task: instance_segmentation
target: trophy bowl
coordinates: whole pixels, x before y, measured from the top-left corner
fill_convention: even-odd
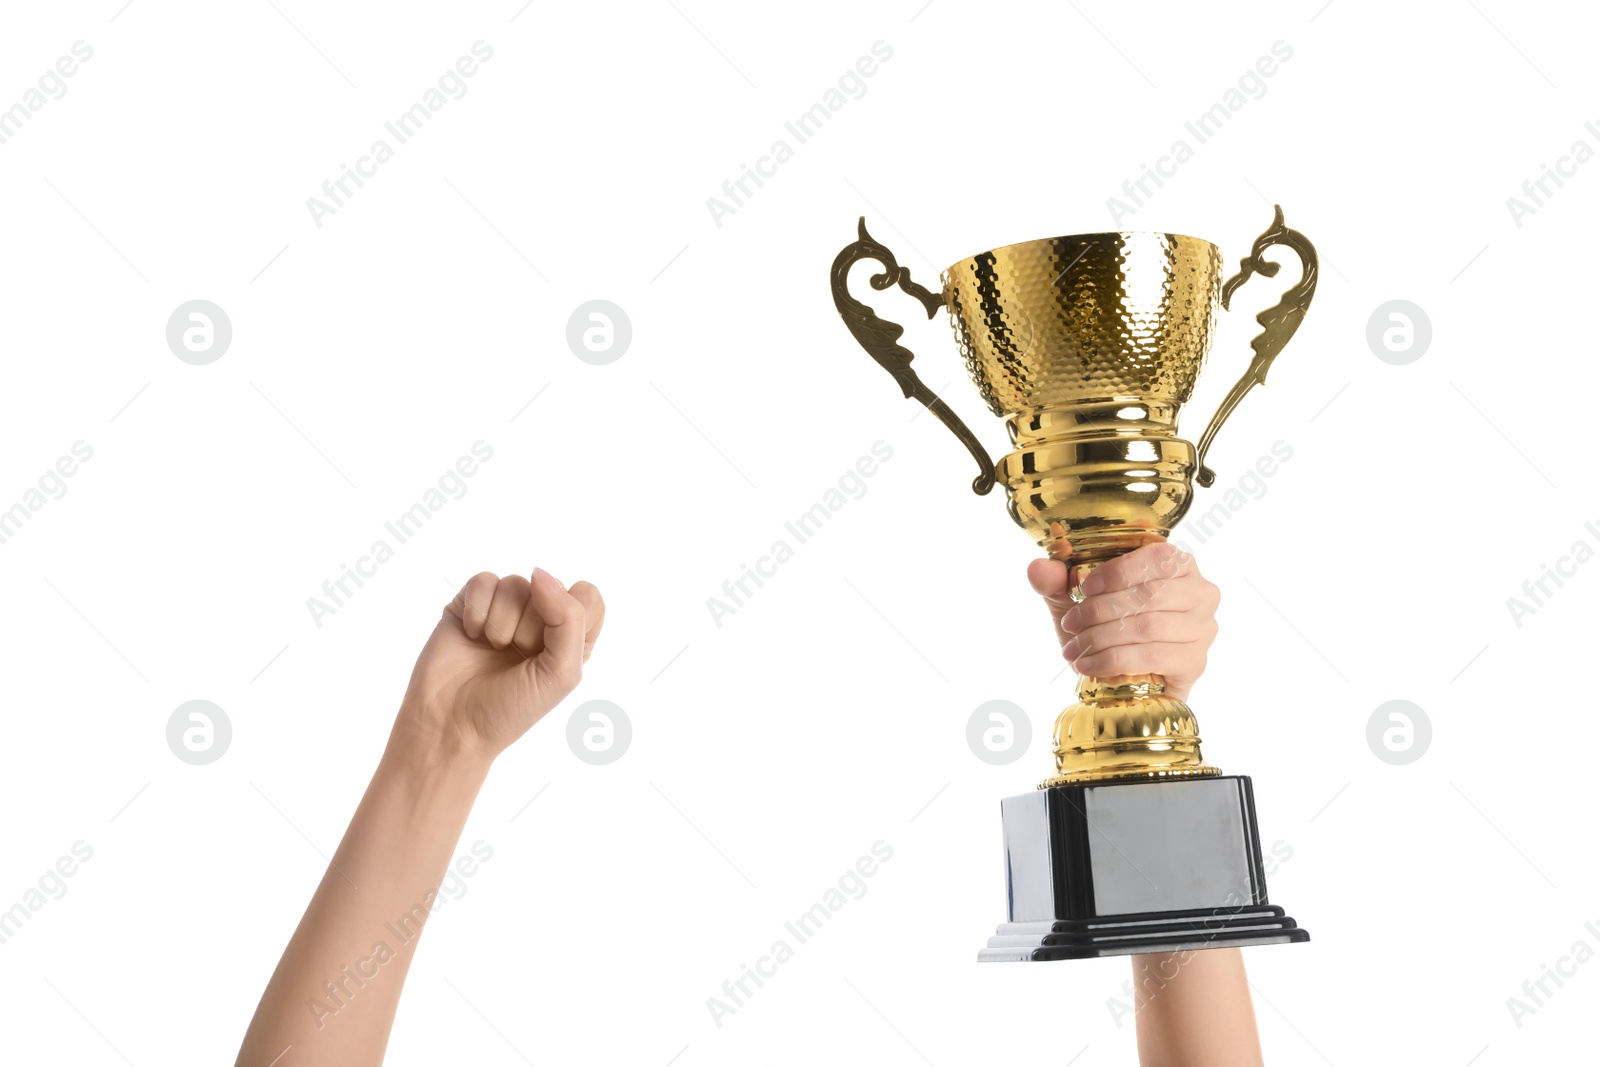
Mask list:
[[[943,294],[963,360],[989,410],[1004,419],[1013,449],[996,463],[996,479],[1007,489],[1009,513],[1049,555],[1083,564],[1100,562],[1167,535],[1189,509],[1197,457],[1193,446],[1177,437],[1178,408],[1189,400],[1212,340],[1221,282],[1221,256],[1215,245],[1195,238],[1157,233],[1104,233],[1045,239],[1006,246],[958,262],[943,274]]]

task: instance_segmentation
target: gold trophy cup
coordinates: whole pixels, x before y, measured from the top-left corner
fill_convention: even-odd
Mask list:
[[[870,236],[862,218],[857,240],[843,249],[832,264],[832,291],[839,313],[856,339],[899,383],[905,396],[922,402],[964,443],[979,467],[971,488],[980,495],[1004,484],[1010,516],[1052,557],[1067,560],[1073,599],[1082,599],[1082,581],[1103,562],[1167,537],[1191,506],[1194,482],[1214,484],[1204,457],[1218,429],[1249,390],[1260,382],[1303,320],[1317,281],[1316,250],[1302,234],[1286,227],[1279,207],[1273,221],[1226,283],[1217,246],[1193,237],[1153,232],[1107,232],[1047,238],[997,248],[957,262],[943,273],[937,294],[915,283],[890,250]],[[1039,787],[1203,779],[1222,774],[1202,759],[1195,717],[1184,702],[1167,695],[1159,675],[1080,679],[1077,701],[1057,718],[1053,740],[1055,770]],[[995,463],[964,423],[912,370],[913,354],[897,342],[904,330],[849,295],[846,278],[853,264],[870,258],[885,268],[869,280],[876,291],[897,287],[918,300],[929,318],[946,307],[967,369],[992,414],[1004,418],[1012,449]],[[1178,436],[1178,411],[1189,399],[1212,342],[1219,304],[1226,310],[1236,290],[1254,274],[1275,277],[1280,266],[1264,254],[1278,244],[1297,253],[1303,273],[1276,305],[1256,317],[1264,330],[1252,341],[1253,358],[1195,444]],[[1264,884],[1250,883],[1249,900],[1265,903]]]

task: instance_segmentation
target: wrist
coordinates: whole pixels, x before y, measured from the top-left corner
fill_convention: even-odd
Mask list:
[[[425,838],[439,834],[453,841],[459,836],[487,775],[490,761],[470,758],[466,755],[424,750],[410,744],[396,744],[393,737],[382,758],[369,788],[368,798],[407,828],[407,833]]]
[[[424,781],[470,783],[475,791],[486,777],[495,755],[451,728],[450,716],[408,700],[402,704],[382,759],[382,767],[397,776]]]

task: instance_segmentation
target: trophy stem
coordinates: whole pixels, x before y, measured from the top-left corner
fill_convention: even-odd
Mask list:
[[[1166,682],[1160,675],[1146,674],[1108,678],[1081,677],[1077,690],[1078,702],[1065,709],[1056,720],[1053,749],[1057,773],[1039,783],[1041,789],[1067,784],[1127,779],[1189,778],[1218,776],[1222,771],[1202,758],[1196,716],[1184,701],[1166,695]],[[1083,599],[1082,583],[1103,561],[1085,560],[1069,564],[1069,594],[1076,603]]]

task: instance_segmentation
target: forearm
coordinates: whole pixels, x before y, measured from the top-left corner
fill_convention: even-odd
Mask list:
[[[1256,1024],[1241,952],[1237,947],[1132,957],[1140,1067],[1260,1067],[1262,1060]]]
[[[267,986],[239,1053],[238,1067],[265,1067],[292,1045],[295,1065],[377,1065],[382,1061],[404,981],[421,931],[489,765],[484,756],[446,750],[398,724],[369,786],[332,861]]]

